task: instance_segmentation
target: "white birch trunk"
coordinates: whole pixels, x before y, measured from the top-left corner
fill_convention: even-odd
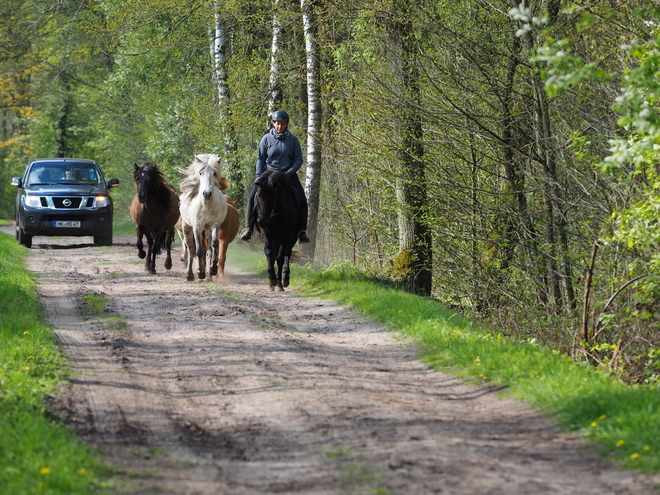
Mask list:
[[[279,10],[281,0],[274,0],[274,10],[272,30],[271,57],[269,85],[270,94],[268,112],[269,115],[276,110],[281,103],[282,99],[282,92],[280,80],[280,37],[282,28]],[[269,118],[268,128],[271,125]]]
[[[316,25],[314,11],[316,0],[301,0],[306,51],[308,110],[307,137],[307,161],[305,190],[308,201],[309,210],[308,223],[308,232],[310,239],[310,243],[303,246],[303,253],[313,261],[316,245],[321,177],[322,153],[321,131],[322,119],[320,68],[320,56],[316,36]]]
[[[227,85],[227,78],[225,68],[226,51],[225,46],[225,31],[221,16],[218,10],[217,2],[214,2],[214,34],[213,41],[211,45],[211,53],[214,63],[218,94],[218,99],[221,109],[227,107],[228,90]]]

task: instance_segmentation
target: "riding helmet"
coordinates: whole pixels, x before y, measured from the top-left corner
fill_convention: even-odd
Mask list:
[[[288,123],[289,121],[289,116],[287,112],[282,110],[276,110],[278,111],[274,111],[271,115],[271,121],[275,122],[276,121],[283,121]]]

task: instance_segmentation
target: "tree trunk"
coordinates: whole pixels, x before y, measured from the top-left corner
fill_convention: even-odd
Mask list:
[[[216,78],[218,101],[218,108],[224,146],[223,155],[229,170],[225,172],[233,185],[239,190],[243,189],[244,175],[236,156],[237,147],[234,127],[231,119],[230,102],[230,94],[227,81],[226,64],[226,30],[217,0],[214,4],[214,32],[211,45],[211,54],[214,65],[214,70]],[[242,195],[236,198],[235,205],[239,208],[243,207]]]
[[[308,223],[308,234],[310,238],[310,243],[303,246],[303,253],[305,257],[313,261],[315,253],[317,232],[322,163],[322,145],[321,136],[322,116],[320,62],[319,48],[316,39],[316,23],[314,10],[320,0],[301,0],[306,52],[307,82],[308,118],[307,129],[307,161],[305,191],[307,197],[309,210]]]
[[[410,254],[410,286],[416,294],[430,296],[432,288],[432,237],[424,216],[427,200],[423,138],[423,131],[420,113],[421,104],[420,79],[417,64],[417,53],[412,25],[413,7],[417,4],[412,0],[395,0],[393,13],[390,24],[393,41],[400,50],[400,60],[397,61],[401,69],[403,96],[399,109],[399,119],[401,142],[399,150],[400,162],[400,171],[396,185],[399,204],[399,240],[400,252]]]
[[[282,31],[282,27],[279,10],[281,5],[281,0],[274,0],[274,10],[272,26],[271,57],[269,85],[269,90],[270,94],[269,98],[268,115],[277,110],[281,104],[283,96],[280,78],[280,36]],[[267,126],[270,129],[271,123],[269,118]]]

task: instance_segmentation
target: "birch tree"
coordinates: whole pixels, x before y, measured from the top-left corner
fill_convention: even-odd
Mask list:
[[[226,57],[226,27],[217,2],[214,0],[214,34],[211,45],[211,54],[214,65],[214,69],[217,87],[218,101],[218,107],[222,137],[224,145],[224,157],[228,167],[229,178],[232,183],[241,186],[243,175],[239,162],[235,158],[237,149],[235,131],[231,117],[229,88],[227,80]],[[238,198],[239,206],[243,203],[242,198]]]
[[[305,191],[308,201],[309,210],[308,223],[308,231],[310,239],[310,243],[303,247],[303,251],[310,260],[314,259],[318,221],[322,163],[322,142],[321,138],[322,116],[321,91],[320,58],[319,49],[317,41],[315,9],[318,5],[318,0],[301,0],[306,56],[306,72],[308,111],[307,134],[307,161]]]
[[[282,24],[280,14],[281,0],[274,0],[274,10],[272,26],[271,54],[270,65],[269,90],[269,98],[268,115],[277,110],[283,99],[283,95],[280,77],[280,48],[282,28]],[[268,129],[271,125],[269,118]]]

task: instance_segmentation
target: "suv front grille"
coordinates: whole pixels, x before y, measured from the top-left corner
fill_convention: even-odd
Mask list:
[[[78,209],[80,206],[82,198],[78,197],[52,197],[55,208],[74,209]]]

